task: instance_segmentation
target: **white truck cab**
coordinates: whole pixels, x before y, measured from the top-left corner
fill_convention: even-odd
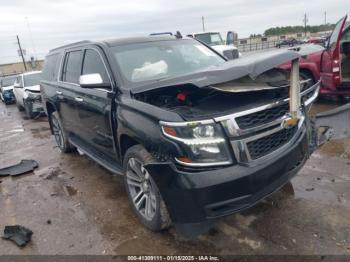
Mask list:
[[[238,50],[233,44],[233,41],[224,41],[219,32],[203,32],[199,33],[193,33],[186,36],[192,37],[200,41],[209,46],[219,53],[224,56],[229,60],[239,58],[241,55]],[[229,31],[228,34],[230,33]]]

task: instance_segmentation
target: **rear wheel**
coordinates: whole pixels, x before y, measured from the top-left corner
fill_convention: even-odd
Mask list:
[[[74,146],[68,141],[68,137],[62,126],[58,113],[55,111],[49,117],[53,133],[54,136],[57,144],[60,149],[63,153],[68,153],[74,151]]]
[[[124,162],[124,168],[125,178],[124,178],[126,190],[133,209],[139,220],[144,226],[153,231],[159,231],[167,228],[171,225],[171,221],[167,209],[158,189],[157,186],[149,173],[144,167],[148,163],[154,160],[152,156],[140,145],[135,145],[128,149],[125,155]]]
[[[315,81],[312,74],[310,73],[312,72],[304,71],[300,71],[299,76],[301,81],[305,80],[309,80],[308,84],[306,85],[309,87],[313,86],[315,83]]]

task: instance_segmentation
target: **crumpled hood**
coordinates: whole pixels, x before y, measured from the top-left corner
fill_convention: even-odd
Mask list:
[[[190,84],[200,88],[215,84],[223,83],[235,80],[247,76],[254,79],[261,74],[286,62],[296,59],[301,56],[297,52],[290,50],[279,50],[281,49],[259,53],[242,57],[240,59],[230,60],[224,63],[219,66],[207,68],[206,70],[193,73],[192,74],[184,75],[174,78],[165,79],[154,82],[139,85],[132,88],[131,93],[135,94],[166,87],[186,84]]]
[[[40,92],[40,85],[36,85],[32,86],[26,86],[24,90],[26,91],[26,90],[34,92]]]
[[[13,90],[14,86],[12,85],[10,86],[6,86],[2,87],[3,92],[4,91],[9,90]]]

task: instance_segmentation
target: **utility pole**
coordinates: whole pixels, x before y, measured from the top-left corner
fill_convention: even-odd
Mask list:
[[[303,20],[304,24],[304,32],[306,38],[307,29],[307,26],[308,18],[306,13],[305,12]]]
[[[17,36],[17,41],[21,57],[22,57],[22,61],[25,69],[26,72],[27,70],[27,69],[24,57],[22,47],[21,49],[20,41],[18,35]]]
[[[204,33],[205,31],[205,27],[204,20],[204,16],[202,16],[202,27]]]
[[[325,10],[324,15],[324,24],[327,25],[327,13]]]

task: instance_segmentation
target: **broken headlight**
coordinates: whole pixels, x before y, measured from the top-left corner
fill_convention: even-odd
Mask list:
[[[162,131],[164,135],[173,140],[177,141],[182,151],[182,156],[176,157],[176,161],[184,165],[193,166],[209,166],[231,164],[232,160],[223,131],[220,125],[210,120],[194,122],[181,122],[177,123],[167,122],[161,122]]]

